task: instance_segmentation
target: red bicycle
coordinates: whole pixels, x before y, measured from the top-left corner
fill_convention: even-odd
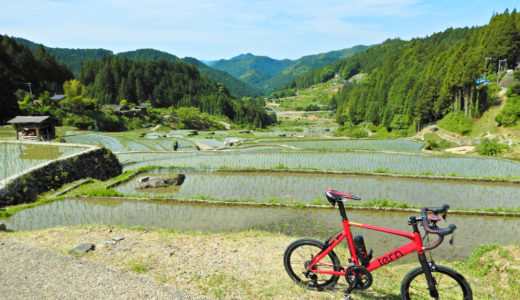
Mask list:
[[[335,286],[341,276],[346,278],[348,287],[344,295],[344,299],[350,299],[350,294],[355,290],[363,290],[369,288],[373,282],[372,271],[411,253],[417,250],[419,262],[421,266],[413,269],[405,276],[401,284],[401,299],[472,299],[472,289],[464,277],[454,270],[444,266],[438,265],[432,260],[428,262],[424,251],[435,249],[442,243],[446,235],[452,234],[457,227],[451,223],[447,228],[438,228],[437,222],[446,217],[449,205],[445,204],[441,207],[428,207],[421,209],[421,217],[409,216],[408,224],[412,226],[413,233],[352,222],[348,221],[343,202],[351,200],[362,200],[358,197],[328,189],[325,196],[334,207],[337,202],[343,225],[343,231],[323,242],[312,239],[304,239],[296,240],[287,247],[284,254],[284,266],[290,277],[297,283],[310,289],[320,290],[329,289]],[[362,235],[352,237],[351,226],[383,232],[408,238],[411,242],[372,260],[372,249],[367,252]],[[351,257],[348,266],[342,266],[333,249],[346,238]],[[425,235],[432,234],[438,235],[438,239],[433,244],[423,245],[423,240],[418,225],[423,227]],[[434,213],[428,216],[428,212]]]

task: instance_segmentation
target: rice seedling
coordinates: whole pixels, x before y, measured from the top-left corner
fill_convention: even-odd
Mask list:
[[[19,211],[3,222],[12,230],[34,230],[53,227],[95,223],[108,225],[171,228],[177,230],[183,230],[211,232],[229,232],[253,230],[264,230],[298,236],[316,237],[322,240],[342,229],[337,221],[339,216],[337,210],[331,209],[286,208],[272,207],[249,207],[245,206],[172,203],[161,201],[90,200],[67,199]],[[436,249],[436,259],[455,260],[467,258],[472,250],[480,244],[492,243],[509,244],[520,241],[516,230],[520,224],[520,219],[512,218],[450,215],[450,222],[458,225],[455,248],[448,246]],[[349,211],[349,219],[359,222],[408,231],[407,220],[409,213],[361,211]],[[368,248],[374,248],[375,254],[384,254],[386,249],[395,248],[403,243],[401,239],[390,239],[383,233],[362,231]],[[478,226],[468,226],[468,224],[478,224]],[[473,238],[478,235],[478,239]]]
[[[126,170],[136,169],[144,166],[158,164],[165,166],[192,167],[198,168],[203,165],[213,168],[247,168],[268,169],[283,165],[288,169],[307,169],[340,170],[364,172],[375,172],[384,170],[388,173],[439,175],[449,176],[456,174],[460,176],[487,177],[507,177],[520,178],[520,163],[503,159],[483,157],[442,156],[420,154],[414,154],[371,152],[366,151],[358,152],[325,152],[307,151],[303,152],[271,151],[260,151],[224,152],[219,153],[209,152],[162,153],[144,153],[118,154],[119,159],[124,165]]]
[[[0,143],[0,187],[6,183],[1,181],[1,179],[5,179],[13,175],[21,173],[33,167],[61,157],[80,152],[85,150],[88,148],[71,146],[58,146],[47,144],[11,143],[2,142],[4,143]]]
[[[68,136],[63,137],[67,143],[87,144],[98,145],[102,145],[106,148],[114,152],[126,152],[127,150],[120,141],[116,138],[101,134],[97,133],[87,133],[83,134],[79,134]]]
[[[182,170],[158,170],[150,173],[143,173],[128,182],[115,187],[116,192],[126,195],[140,195],[152,197],[163,196],[192,199],[205,199],[227,201],[231,200],[270,203],[288,203],[296,201],[302,203],[328,205],[324,197],[324,191],[329,188],[357,195],[363,198],[362,205],[369,206],[369,201],[376,199],[385,199],[392,200],[403,205],[420,206],[440,206],[448,202],[452,208],[494,208],[513,209],[519,206],[517,202],[518,184],[487,182],[476,182],[445,180],[435,180],[387,177],[383,176],[363,176],[353,175],[319,174],[252,172],[202,172]],[[179,190],[169,189],[149,191],[135,189],[135,182],[139,177],[150,176],[167,175],[167,172],[182,173],[186,174],[186,179]]]
[[[421,150],[424,145],[423,143],[401,139],[381,140],[371,139],[331,140],[321,140],[317,139],[311,140],[293,140],[295,139],[288,140],[264,139],[258,142],[261,143],[273,143],[282,144],[306,150],[331,149],[358,150],[386,151],[399,152],[421,152]]]

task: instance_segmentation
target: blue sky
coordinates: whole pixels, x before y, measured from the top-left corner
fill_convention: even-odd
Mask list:
[[[204,59],[230,58],[239,54],[250,52],[257,55],[266,55],[277,59],[286,58],[296,59],[302,56],[346,48],[361,44],[367,45],[379,43],[386,39],[399,37],[406,40],[416,37],[423,37],[450,27],[486,25],[494,12],[502,12],[506,9],[520,8],[519,1],[493,0],[454,1],[443,0],[431,1],[409,0],[259,0],[150,0],[146,1],[128,0],[94,0],[90,1],[68,0],[0,0],[0,34],[25,38],[51,47],[74,48],[103,48],[118,52],[133,50],[140,48],[154,48],[174,54],[180,57],[188,56]]]

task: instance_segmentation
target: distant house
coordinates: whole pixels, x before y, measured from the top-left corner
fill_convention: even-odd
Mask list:
[[[50,116],[17,116],[6,123],[11,124],[15,127],[17,139],[36,140],[44,141],[45,140],[51,140],[55,138],[55,129],[56,121]]]
[[[136,111],[138,110],[144,112],[146,112],[148,108],[148,106],[142,105],[138,105],[132,110],[136,110]]]
[[[107,108],[109,108],[117,112],[120,112],[125,111],[130,109],[128,107],[124,105],[111,104],[107,106],[109,107]]]
[[[140,104],[136,107],[144,107],[148,109],[152,109],[152,107],[151,103],[147,102],[141,102],[143,103],[138,103]]]
[[[147,106],[138,105],[133,108],[129,108],[128,106],[124,105],[111,104],[104,107],[107,109],[115,111],[116,113],[117,114],[129,117],[134,117],[140,115],[146,115],[147,110]]]
[[[337,79],[341,78],[341,75],[339,74],[335,74],[334,78]]]
[[[66,97],[66,95],[62,94],[55,94],[49,99],[51,100],[60,102],[58,101],[60,101],[64,100]]]

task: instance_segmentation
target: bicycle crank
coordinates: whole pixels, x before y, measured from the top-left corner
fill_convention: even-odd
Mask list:
[[[345,276],[346,280],[349,285],[348,292],[349,294],[353,290],[364,290],[369,288],[373,282],[373,278],[370,272],[365,268],[361,266],[351,266],[347,268]]]

